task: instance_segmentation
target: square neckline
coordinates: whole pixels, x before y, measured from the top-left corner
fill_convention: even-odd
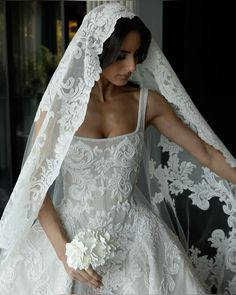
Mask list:
[[[83,136],[74,135],[73,138],[80,140],[93,141],[105,141],[122,138],[124,137],[128,137],[133,135],[137,133],[138,133],[140,125],[141,115],[141,105],[142,105],[141,101],[143,93],[143,88],[140,88],[138,106],[138,116],[135,130],[131,132],[115,136],[100,138],[95,138]]]

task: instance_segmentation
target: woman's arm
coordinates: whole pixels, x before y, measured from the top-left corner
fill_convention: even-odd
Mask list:
[[[81,270],[75,271],[67,265],[67,258],[65,252],[65,246],[69,239],[66,234],[65,230],[63,228],[60,220],[48,193],[47,193],[43,204],[40,210],[38,217],[40,223],[48,238],[50,242],[54,248],[58,257],[63,264],[67,273],[74,279],[87,284],[92,287],[96,288],[102,286],[102,277],[98,274],[91,267],[87,270]]]
[[[233,168],[226,162],[224,157],[221,152],[220,152],[205,142],[194,132],[180,120],[164,97],[153,91],[149,91],[147,110],[146,116],[148,125],[152,125],[160,131],[164,135],[169,139],[176,143],[182,147],[196,158],[200,162],[218,175],[236,184],[236,168]]]
[[[86,270],[78,270],[76,271],[69,267],[67,263],[67,258],[65,253],[66,251],[66,243],[70,241],[62,225],[58,215],[55,209],[49,194],[47,193],[44,200],[43,204],[39,212],[38,217],[40,223],[47,237],[55,250],[57,256],[63,264],[66,271],[73,279],[87,284],[91,287],[96,288],[100,287],[102,284],[102,277],[91,267]],[[34,138],[35,139],[41,127],[46,115],[46,112],[42,112],[38,120],[35,125],[35,129]]]
[[[60,259],[64,258],[65,252],[65,246],[68,241],[69,243],[69,239],[66,234],[62,226],[56,211],[50,197],[48,193],[47,193],[43,204],[40,210],[38,217],[39,221],[47,236],[52,245],[55,250],[58,257]]]

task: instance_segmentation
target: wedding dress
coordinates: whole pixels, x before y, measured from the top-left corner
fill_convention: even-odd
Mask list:
[[[80,229],[96,229],[108,231],[115,242],[116,248],[114,257],[107,260],[105,265],[97,267],[97,272],[102,275],[104,285],[100,290],[96,291],[82,283],[72,281],[64,270],[38,221],[33,226],[19,253],[14,257],[9,265],[0,276],[1,288],[0,294],[37,295],[62,294],[118,294],[122,295],[181,294],[203,294],[203,290],[196,277],[193,269],[178,239],[148,207],[140,201],[138,189],[136,183],[143,151],[145,113],[148,89],[140,89],[138,120],[136,130],[128,134],[102,139],[96,139],[74,136],[62,166],[64,197],[57,207],[60,217],[68,235],[73,238]]]
[[[236,186],[215,174],[196,160],[185,150],[150,128],[144,132],[144,121],[146,88],[157,91],[163,95],[173,108],[179,118],[206,142],[222,152],[226,160],[232,167],[236,167],[236,160],[212,130],[196,108],[156,43],[152,40],[147,57],[143,63],[138,65],[130,80],[139,84],[141,89],[137,129],[132,133],[107,139],[91,139],[73,136],[84,121],[92,87],[99,80],[101,72],[99,57],[103,50],[103,44],[112,33],[116,23],[121,17],[134,18],[133,12],[118,3],[113,2],[98,6],[85,16],[84,20],[68,47],[49,83],[40,103],[27,144],[22,170],[0,221],[0,295],[25,294],[36,295],[76,293],[83,295],[93,293],[126,295],[131,294],[203,294],[202,286],[211,294],[236,294]],[[38,213],[48,190],[65,227],[71,239],[83,227],[106,229],[117,243],[117,249],[114,256],[103,266],[96,269],[103,276],[104,288],[97,292],[81,284],[74,284],[63,268],[37,219]]]

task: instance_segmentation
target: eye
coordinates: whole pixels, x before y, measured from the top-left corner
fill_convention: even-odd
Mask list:
[[[126,55],[126,54],[121,52],[121,54],[120,52],[116,59],[117,60],[121,60],[125,59]]]

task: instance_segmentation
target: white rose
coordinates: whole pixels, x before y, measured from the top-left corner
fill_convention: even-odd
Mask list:
[[[68,265],[74,269],[81,268],[79,267],[84,266],[84,268],[88,268],[89,267],[89,263],[88,259],[85,255],[87,248],[83,243],[84,242],[80,241],[79,240],[76,236],[72,241],[71,243],[67,243],[66,245],[66,249],[67,261]]]
[[[115,246],[110,242],[110,236],[108,232],[103,235],[98,231],[87,229],[89,230],[79,232],[74,238],[71,243],[66,243],[66,249],[67,261],[68,265],[74,269],[87,269],[91,263],[93,268],[104,264],[108,258],[114,255]]]

